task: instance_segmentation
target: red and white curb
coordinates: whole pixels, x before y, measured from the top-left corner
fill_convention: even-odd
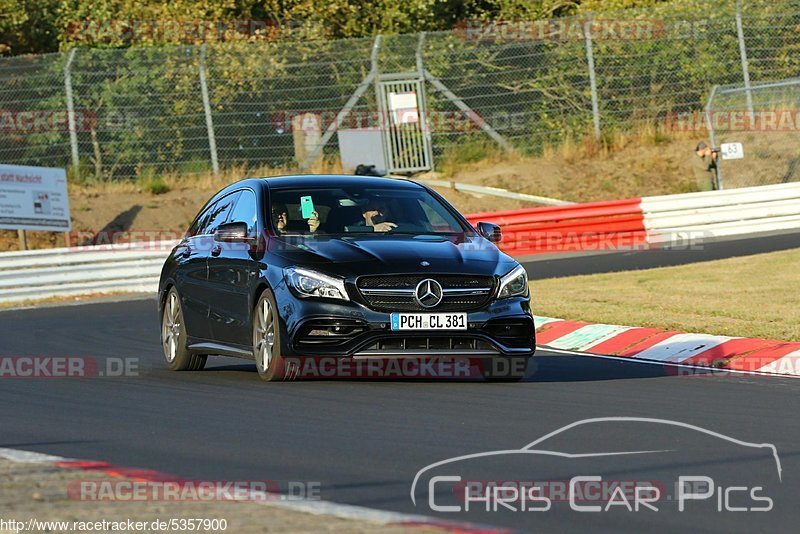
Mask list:
[[[427,516],[386,511],[364,507],[319,500],[309,500],[299,499],[283,500],[277,496],[273,499],[254,499],[246,501],[268,506],[276,507],[321,516],[330,516],[342,519],[370,522],[386,526],[401,526],[411,528],[435,528],[446,532],[500,534],[511,532],[511,530],[465,522],[441,520]],[[75,460],[63,457],[28,451],[5,448],[0,448],[0,457],[18,463],[47,463],[63,469],[73,469],[97,473],[128,480],[152,482],[184,482],[180,477],[152,470],[118,466],[102,461]]]
[[[626,358],[649,362],[750,373],[800,377],[800,342],[796,342],[667,331],[652,328],[634,327],[573,321],[544,317],[536,317],[537,343],[544,348],[600,356]]]

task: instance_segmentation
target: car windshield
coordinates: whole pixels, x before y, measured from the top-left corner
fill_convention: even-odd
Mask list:
[[[271,190],[270,215],[274,230],[280,235],[330,236],[372,233],[409,234],[449,234],[460,233],[466,230],[452,211],[424,189],[411,189],[355,186],[351,187],[281,188]]]

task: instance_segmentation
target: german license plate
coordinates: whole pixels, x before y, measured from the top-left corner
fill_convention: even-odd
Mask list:
[[[391,328],[393,331],[402,330],[467,330],[467,313],[391,313]]]

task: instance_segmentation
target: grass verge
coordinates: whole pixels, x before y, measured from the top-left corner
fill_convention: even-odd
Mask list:
[[[723,335],[800,341],[800,312],[795,291],[800,285],[800,250],[785,251],[665,268],[531,281],[534,312],[539,315],[575,320]]]

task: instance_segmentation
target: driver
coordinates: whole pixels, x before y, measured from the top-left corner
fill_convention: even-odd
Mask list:
[[[388,232],[397,227],[396,223],[390,221],[390,219],[396,219],[390,207],[386,201],[378,198],[369,200],[362,210],[362,215],[365,225],[371,227],[376,232]]]

